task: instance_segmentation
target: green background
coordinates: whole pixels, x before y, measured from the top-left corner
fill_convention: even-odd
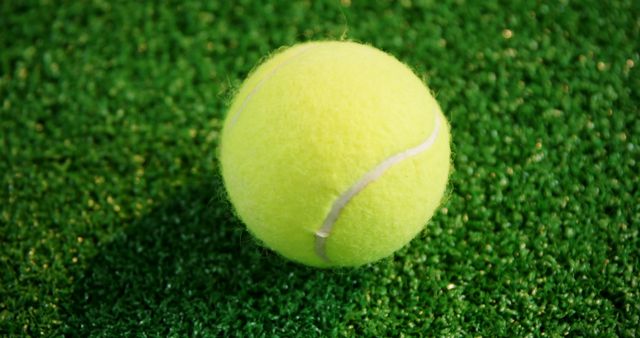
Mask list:
[[[244,336],[636,336],[640,326],[640,183],[638,178],[640,155],[640,1],[526,1],[314,1],[265,3],[256,1],[178,1],[155,4],[139,1],[41,1],[1,1],[0,11],[0,335],[181,336],[239,335]],[[273,49],[300,41],[343,38],[369,43],[392,54],[415,69],[435,93],[452,126],[454,162],[449,197],[421,235],[393,257],[358,269],[318,270],[288,262],[259,245],[236,218],[224,196],[215,153],[225,109],[234,91],[252,68]]]

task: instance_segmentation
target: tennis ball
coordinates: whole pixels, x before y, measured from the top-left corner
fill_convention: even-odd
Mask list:
[[[238,215],[252,234],[267,246],[289,259],[315,267],[358,266],[388,256],[405,245],[419,233],[439,205],[446,187],[450,165],[449,126],[437,103],[428,89],[412,71],[392,56],[370,46],[351,42],[326,41],[300,44],[280,51],[258,66],[244,82],[232,102],[224,123],[219,152],[223,180],[229,197]]]

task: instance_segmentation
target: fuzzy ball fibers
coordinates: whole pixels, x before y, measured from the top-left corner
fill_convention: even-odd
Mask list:
[[[294,261],[317,267],[357,266],[387,257],[405,245],[421,231],[440,203],[446,188],[450,167],[450,139],[449,126],[437,103],[424,83],[406,66],[390,55],[367,45],[350,42],[326,41],[305,43],[281,50],[258,66],[244,82],[233,100],[224,124],[219,152],[222,174],[228,195],[238,215],[252,234],[268,247]]]

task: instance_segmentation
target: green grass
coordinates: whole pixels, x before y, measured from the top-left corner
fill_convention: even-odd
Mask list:
[[[265,5],[260,2],[180,1],[153,6],[136,1],[41,1],[1,1],[0,13],[0,336],[28,335],[117,336],[420,336],[635,336],[640,334],[640,20],[640,2],[634,0],[606,1],[475,1],[281,2]],[[420,236],[393,257],[358,269],[318,270],[288,262],[258,245],[234,216],[218,177],[215,151],[228,97],[263,56],[280,46],[316,39],[344,37],[382,48],[413,67],[432,87],[452,126],[455,171],[451,177],[451,196]]]

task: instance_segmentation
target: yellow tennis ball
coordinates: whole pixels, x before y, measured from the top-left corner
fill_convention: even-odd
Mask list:
[[[388,256],[405,245],[419,233],[439,205],[446,187],[450,165],[450,140],[448,123],[429,90],[409,68],[393,57],[375,48],[357,43],[326,41],[300,44],[280,51],[260,65],[244,82],[231,105],[224,123],[220,148],[220,160],[223,179],[230,199],[238,215],[252,234],[273,250],[294,261],[317,267],[358,266]]]

